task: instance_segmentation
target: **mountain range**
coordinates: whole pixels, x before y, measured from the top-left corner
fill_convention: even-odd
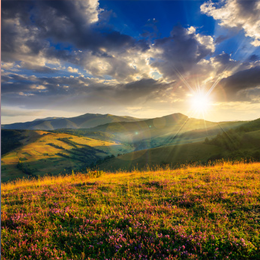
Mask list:
[[[85,114],[81,116],[70,118],[54,118],[37,119],[31,122],[2,125],[1,141],[2,151],[2,181],[14,180],[18,178],[43,176],[47,173],[57,174],[69,173],[73,170],[78,171],[83,171],[90,167],[113,171],[121,169],[130,170],[134,168],[154,167],[168,165],[174,167],[183,163],[200,161],[206,163],[211,160],[224,159],[238,160],[242,158],[247,159],[260,160],[260,119],[249,121],[213,122],[189,117],[179,113],[148,119],[110,115],[92,114]]]
[[[89,128],[97,126],[103,124],[115,122],[133,122],[141,120],[137,118],[126,116],[117,116],[109,114],[95,114],[88,113],[75,117],[68,118],[62,117],[50,117],[43,119],[37,119],[33,121],[20,123],[6,124],[2,125],[2,129],[30,130],[53,130],[62,128],[64,129],[68,128],[72,129],[85,128]]]

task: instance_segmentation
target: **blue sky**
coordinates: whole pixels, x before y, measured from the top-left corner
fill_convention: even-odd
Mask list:
[[[202,31],[207,34],[212,35],[214,34],[214,27],[215,22],[213,18],[205,15],[201,15],[200,11],[200,7],[203,3],[203,1],[100,1],[100,7],[106,10],[112,10],[114,14],[111,19],[111,21],[119,31],[122,31],[137,38],[143,31],[148,29],[147,24],[154,19],[159,22],[156,23],[161,37],[168,37],[174,25],[180,24],[185,27],[192,25],[199,28],[199,31]]]
[[[191,117],[204,118],[211,121],[234,120],[248,120],[260,117],[260,0],[188,1],[125,1],[71,0],[47,1],[27,0],[29,1],[2,1],[2,123],[8,123],[26,121],[52,116],[70,117],[86,113],[106,113],[147,118],[181,112]],[[200,107],[193,106],[202,103]]]

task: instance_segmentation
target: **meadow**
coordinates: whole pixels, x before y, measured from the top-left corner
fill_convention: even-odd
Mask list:
[[[1,214],[2,228],[2,259],[141,259],[260,259],[260,163],[236,163],[220,162],[212,166],[185,166],[179,169],[159,169],[155,170],[109,173],[91,172],[87,174],[79,173],[63,176],[48,176],[37,179],[24,179],[2,184],[2,210]]]

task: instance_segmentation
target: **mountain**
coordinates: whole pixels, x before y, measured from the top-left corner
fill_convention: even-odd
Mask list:
[[[63,129],[57,130],[62,132],[64,131],[71,134],[81,135],[104,140],[111,140],[130,144],[134,145],[136,150],[152,148],[164,145],[195,142],[203,140],[207,137],[212,137],[219,133],[221,133],[226,130],[239,126],[245,123],[240,121],[234,122],[221,122],[219,123],[207,121],[202,119],[190,118],[188,116],[178,113],[161,117],[133,122],[113,122],[86,129],[69,129],[65,130]]]
[[[2,129],[2,181],[6,181],[27,176],[40,176],[50,172],[54,174],[65,173],[71,173],[72,170],[77,171],[85,168],[97,166],[104,170],[143,168],[147,165],[152,166],[169,164],[173,166],[189,162],[201,161],[205,162],[222,158],[234,160],[242,158],[260,160],[260,119],[244,122],[221,122],[217,123],[188,117],[181,114],[172,114],[167,116],[131,122],[112,122],[90,128],[47,130],[16,130]],[[84,121],[89,125],[111,120],[133,120],[133,118],[119,117],[108,115],[86,115],[70,119],[54,119],[41,122],[36,120],[42,124],[50,123],[53,128],[58,120],[69,120],[78,126]]]
[[[76,129],[81,128],[89,128],[97,126],[103,124],[115,122],[133,122],[137,121],[142,120],[137,118],[126,116],[117,116],[109,114],[92,114],[88,113],[83,115],[75,117],[67,118],[56,118],[54,117],[42,119],[37,119],[33,121],[29,122],[21,123],[17,123],[2,125],[2,129],[28,130],[53,130],[63,128],[65,129],[68,128]]]

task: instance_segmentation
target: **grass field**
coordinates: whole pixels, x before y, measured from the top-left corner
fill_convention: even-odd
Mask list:
[[[78,173],[68,176],[44,177],[37,180],[18,180],[14,182],[2,184],[2,259],[141,259],[260,259],[260,163],[245,164],[241,163],[234,164],[222,162],[214,166],[202,167],[186,166],[177,170],[163,169],[143,172],[135,171],[130,172],[106,173],[97,178],[92,175]]]

